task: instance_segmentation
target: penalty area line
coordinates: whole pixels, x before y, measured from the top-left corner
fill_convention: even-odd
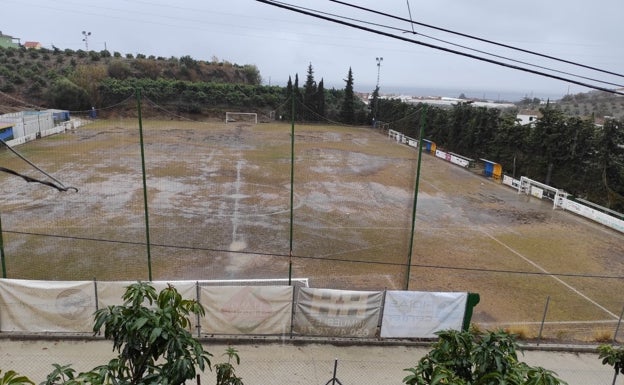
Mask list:
[[[492,235],[481,229],[481,232],[508,250],[528,263],[549,276],[573,292],[602,310],[615,319],[619,319],[619,316],[613,313],[597,302],[581,292],[577,289],[572,286],[545,269],[530,259],[519,252],[515,250],[503,242],[499,240]]]

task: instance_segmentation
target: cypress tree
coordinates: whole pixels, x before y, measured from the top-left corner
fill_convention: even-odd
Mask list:
[[[298,121],[301,120],[301,109],[300,105],[302,104],[303,100],[301,93],[301,91],[299,88],[298,74],[295,74],[295,79],[293,87],[293,95],[295,99],[295,115],[294,119]]]
[[[379,85],[378,87],[377,85],[372,94],[372,97],[370,102],[370,106],[372,118],[371,118],[373,126],[376,127],[377,123],[377,120],[379,120],[378,114],[379,112]]]
[[[307,110],[317,113],[316,103],[317,85],[314,79],[314,76],[312,64],[310,63],[308,67],[306,81],[304,85],[303,103]],[[308,120],[318,120],[318,116],[310,116]],[[313,113],[309,115],[314,115]]]
[[[293,89],[293,85],[292,81],[291,76],[289,76],[286,88],[286,99],[288,102],[284,109],[284,113],[282,115],[283,119],[286,120],[291,120],[292,118],[292,113],[291,112],[292,110],[291,105],[292,107],[292,102],[291,98],[294,97]]]
[[[342,122],[346,124],[353,124],[355,119],[355,111],[354,90],[353,85],[354,81],[351,67],[350,66],[347,79],[345,80],[346,84],[345,88],[344,97],[341,108],[340,113],[340,117]]]
[[[315,110],[319,117],[319,119],[325,117],[325,96],[324,83],[323,79],[321,79],[318,84],[318,86],[315,98]]]

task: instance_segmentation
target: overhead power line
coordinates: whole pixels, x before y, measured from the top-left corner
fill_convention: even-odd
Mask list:
[[[586,76],[580,75],[565,71],[555,69],[540,65],[535,64],[501,55],[488,52],[449,41],[424,34],[413,30],[409,30],[384,24],[370,22],[363,20],[327,12],[320,11],[301,6],[293,6],[295,8],[312,12],[355,22],[383,28],[400,32],[413,34],[456,47],[516,63],[533,67],[582,79],[596,82],[621,88],[624,88],[624,84],[615,83]]]
[[[508,45],[503,43],[499,43],[491,40],[474,36],[443,28],[437,27],[432,25],[414,21],[410,19],[406,19],[401,17],[378,11],[368,8],[359,6],[339,0],[329,0],[332,2],[362,10],[368,12],[384,16],[433,29],[441,31],[487,43],[510,49],[553,60],[577,66],[612,75],[620,77],[624,77],[624,75],[606,70],[563,59],[549,55]]]
[[[466,57],[500,66],[525,72],[578,85],[589,88],[613,94],[624,95],[624,92],[620,92],[615,90],[551,74],[490,59],[464,52],[451,49],[396,35],[364,26],[347,22],[331,17],[325,16],[315,11],[306,10],[290,4],[268,0],[255,0],[259,2],[313,17],[354,28],[380,35],[442,51]],[[623,75],[615,74],[619,76]]]

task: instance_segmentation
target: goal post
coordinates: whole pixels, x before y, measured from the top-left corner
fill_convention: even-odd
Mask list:
[[[520,183],[518,186],[518,194],[523,193],[541,199],[549,199],[553,201],[553,209],[555,209],[563,204],[563,200],[569,195],[563,190],[557,189],[551,186],[538,182],[527,177],[521,176]]]
[[[250,123],[257,124],[258,120],[257,113],[239,112],[226,112],[225,123],[233,122],[237,122]]]

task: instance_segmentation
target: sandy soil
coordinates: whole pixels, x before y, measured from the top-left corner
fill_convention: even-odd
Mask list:
[[[327,384],[333,378],[334,366],[337,359],[336,378],[343,384],[399,384],[408,373],[403,370],[413,365],[430,350],[426,347],[412,346],[344,346],[309,343],[292,344],[287,343],[268,343],[234,344],[241,358],[241,364],[235,369],[246,385],[265,384]],[[1,340],[0,345],[0,368],[10,368],[28,376],[38,384],[52,370],[52,363],[69,364],[78,371],[85,371],[107,362],[114,357],[110,341],[29,340],[25,341]],[[518,359],[532,366],[541,366],[554,371],[570,385],[608,384],[612,382],[613,372],[610,367],[602,365],[596,353],[526,350]],[[207,343],[205,348],[213,354],[212,363],[223,362],[226,358],[220,355],[228,345],[220,343]],[[206,371],[201,376],[201,384],[213,384],[217,381],[214,372]],[[624,378],[620,375],[616,384],[624,384]]]
[[[290,125],[258,125],[144,121],[151,262],[154,280],[190,279],[287,278],[291,267],[293,277],[308,277],[313,287],[356,289],[404,289],[408,281],[410,290],[477,292],[482,296],[473,320],[487,326],[504,324],[534,333],[549,298],[548,321],[605,321],[585,333],[613,330],[621,309],[622,278],[624,274],[623,235],[551,207],[552,203],[520,195],[508,187],[428,155],[423,155],[412,254],[409,250],[418,152],[369,129],[316,126],[296,126],[292,239],[290,225]],[[18,151],[67,185],[78,187],[79,193],[63,193],[7,175],[0,175],[2,220],[9,278],[65,280],[82,279],[147,279],[147,254],[139,136],[135,120],[100,121],[72,132],[20,146]],[[0,151],[0,164],[34,176],[42,176],[9,152]],[[407,261],[411,259],[410,276],[406,282]],[[552,328],[551,335],[564,332]]]

